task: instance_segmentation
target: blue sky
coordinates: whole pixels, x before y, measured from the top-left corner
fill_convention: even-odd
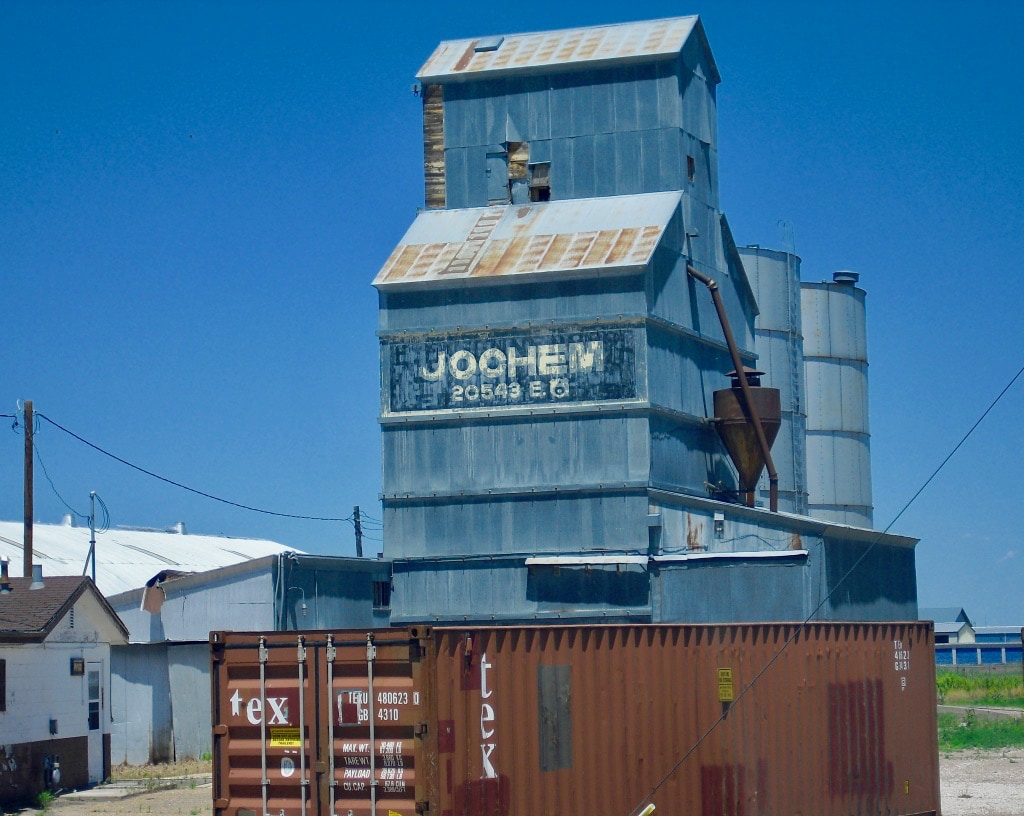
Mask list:
[[[845,7],[824,3],[522,2],[512,4],[414,3],[7,2],[0,6],[0,261],[5,321],[0,359],[0,413],[13,414],[18,399],[102,448],[158,474],[239,503],[288,514],[345,518],[355,506],[380,519],[379,358],[375,333],[377,301],[370,281],[423,202],[420,102],[410,91],[417,70],[441,39],[568,27],[700,13],[723,78],[718,97],[722,204],[739,243],[783,247],[782,222],[790,224],[806,281],[828,279],[838,268],[858,271],[867,298],[875,520],[884,528],[1023,365],[1024,168],[1019,138],[1024,122],[1024,3],[864,3]],[[893,530],[923,539],[917,549],[920,604],[965,606],[978,624],[1024,623],[1022,505],[1018,471],[1024,448],[1024,381],[1018,381]],[[37,434],[36,518],[58,523],[68,504],[83,514],[95,489],[110,508],[113,523],[160,527],[182,520],[192,532],[269,538],[312,552],[352,554],[352,524],[293,520],[253,513],[195,496],[117,464],[43,421]],[[0,433],[0,519],[22,518],[22,436]],[[369,521],[366,551],[378,549],[379,526]]]

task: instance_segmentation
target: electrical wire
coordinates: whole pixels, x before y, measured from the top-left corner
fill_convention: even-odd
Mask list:
[[[266,515],[277,517],[311,521],[332,522],[352,522],[353,518],[315,516],[278,512],[236,502],[212,494],[189,486],[155,473],[112,453],[89,441],[63,426],[44,414],[36,412],[35,417],[46,420],[50,424],[94,450],[128,467],[165,483],[211,500],[230,506]]]
[[[39,464],[49,485],[54,493],[67,510],[71,512],[76,518],[88,519],[88,516],[77,511],[66,501],[57,489],[41,457],[38,447],[33,439],[32,445],[35,457]]]
[[[724,711],[684,754],[673,765],[630,812],[630,816],[637,816],[644,806],[682,765],[727,718],[729,711],[737,705],[781,657],[787,649],[811,622],[816,614],[830,601],[832,597],[859,567],[881,540],[917,499],[980,425],[1024,372],[1024,367],[1021,367],[949,453],[939,464],[883,530],[874,538],[830,591],[804,620],[796,626],[792,634],[787,638],[779,649],[740,691],[728,710]]]

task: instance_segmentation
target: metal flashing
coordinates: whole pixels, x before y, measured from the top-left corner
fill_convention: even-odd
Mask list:
[[[625,554],[603,555],[592,555],[588,554],[580,556],[540,556],[528,557],[525,561],[526,566],[588,566],[627,565],[632,564],[646,566],[650,557],[646,555],[631,555]]]
[[[745,551],[729,552],[709,552],[656,555],[650,556],[650,560],[660,563],[695,561],[722,560],[770,559],[789,558],[806,558],[809,553],[806,549],[798,550]]]

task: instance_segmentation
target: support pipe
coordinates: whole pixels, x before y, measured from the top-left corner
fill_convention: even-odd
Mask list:
[[[761,420],[750,393],[750,388],[738,349],[717,284],[714,280],[687,263],[686,270],[689,275],[706,286],[710,293],[723,330],[724,335],[750,419],[754,426],[756,437],[768,472],[770,492],[769,500],[771,512],[778,512],[778,477]]]

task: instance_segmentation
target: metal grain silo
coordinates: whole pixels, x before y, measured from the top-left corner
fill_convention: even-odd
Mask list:
[[[873,523],[870,460],[865,292],[856,286],[859,276],[851,271],[834,273],[833,282],[805,283],[801,286],[807,407],[807,464],[808,512],[812,517],[870,528]]]
[[[800,281],[800,258],[792,253],[751,246],[738,249],[760,311],[755,322],[755,350],[758,355],[757,367],[766,373],[762,384],[780,390],[782,424],[771,452],[779,475],[779,510],[805,515],[807,508],[806,457],[806,414],[804,388],[804,344],[802,331]],[[767,503],[768,488],[766,477],[762,476],[757,495]]]

